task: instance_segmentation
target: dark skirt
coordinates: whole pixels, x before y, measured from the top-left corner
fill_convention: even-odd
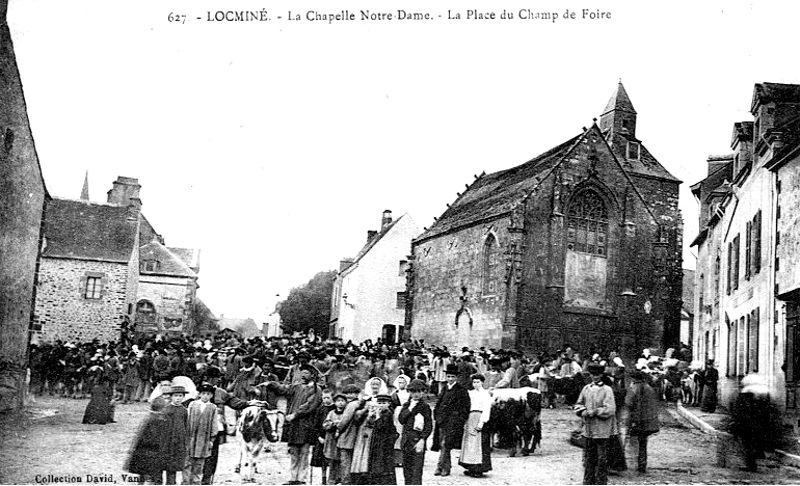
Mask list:
[[[324,444],[317,443],[313,445],[313,449],[310,463],[311,467],[324,467],[328,465],[328,461],[324,454]]]
[[[113,392],[108,386],[96,385],[92,390],[92,397],[86,408],[82,423],[87,424],[106,424],[114,421],[114,407],[111,403],[111,396]]]
[[[714,413],[716,409],[718,404],[717,399],[717,388],[715,383],[711,386],[706,385],[704,389],[703,400],[702,399],[701,411],[707,413]]]

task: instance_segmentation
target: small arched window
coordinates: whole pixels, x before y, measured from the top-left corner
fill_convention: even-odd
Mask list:
[[[589,253],[606,257],[607,250],[608,220],[608,211],[602,198],[594,190],[586,190],[579,194],[571,203],[568,210],[567,227],[567,249],[575,251]]]
[[[487,295],[491,295],[496,293],[496,284],[495,271],[498,261],[498,246],[496,238],[493,234],[489,234],[485,241],[483,251],[483,293]]]
[[[142,300],[137,303],[136,310],[136,322],[139,323],[151,324],[156,322],[157,316],[156,309],[153,303],[146,300]]]

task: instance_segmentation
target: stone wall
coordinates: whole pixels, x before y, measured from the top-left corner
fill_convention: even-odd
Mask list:
[[[29,330],[35,293],[35,280],[46,191],[33,141],[21,82],[9,29],[6,22],[7,0],[0,0],[0,182],[0,411],[22,408],[24,384],[28,355]]]
[[[615,159],[598,130],[593,127],[564,160],[541,169],[542,180],[524,202],[503,217],[415,243],[410,285],[414,290],[411,308],[412,337],[450,346],[516,347],[531,352],[551,352],[568,344],[582,351],[617,351],[632,359],[645,347],[663,348],[678,344],[682,285],[681,253],[682,223],[678,206],[678,182],[642,177],[625,172],[625,161]],[[606,254],[599,256],[567,249],[567,215],[572,199],[588,189],[601,196],[608,211]],[[485,296],[483,277],[483,246],[489,232],[495,235],[501,249],[501,262],[492,269],[498,292]],[[575,262],[587,260],[587,265],[571,265],[570,256]],[[460,318],[456,327],[456,313],[463,308]],[[629,290],[632,295],[620,295]]]
[[[191,332],[193,325],[193,317],[191,313],[191,306],[195,299],[195,279],[183,277],[175,277],[152,275],[142,275],[139,280],[137,302],[144,300],[151,302],[155,307],[157,316],[155,322],[158,327],[157,332],[172,332],[176,333]]]
[[[512,237],[508,231],[510,220],[508,216],[418,243],[413,244],[413,273],[414,287],[411,338],[422,339],[429,343],[456,348],[464,346],[494,348],[501,347],[503,328],[508,291],[505,281],[506,267],[504,253]],[[483,252],[486,239],[491,234],[495,238],[499,249],[498,262],[492,266],[490,275],[483,275]],[[489,292],[487,278],[495,281],[495,292]]]
[[[40,339],[44,342],[59,339],[64,340],[87,341],[97,338],[102,341],[119,339],[120,326],[123,320],[128,314],[128,295],[127,284],[131,270],[129,265],[118,263],[50,258],[42,258],[40,270],[34,318],[36,324],[41,326]],[[99,299],[88,299],[84,297],[87,277],[101,277],[102,287]]]

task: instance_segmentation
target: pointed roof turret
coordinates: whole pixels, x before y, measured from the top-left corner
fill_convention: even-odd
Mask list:
[[[85,178],[80,198],[81,200],[88,201],[90,200],[89,196],[88,169],[85,174]]]
[[[617,89],[608,102],[605,109],[601,115],[604,115],[615,110],[628,112],[635,114],[637,113],[633,106],[631,101],[620,79]]]
[[[627,93],[620,79],[616,90],[608,102],[600,118],[599,127],[609,140],[613,135],[622,134],[631,138],[635,138],[636,120],[637,114]]]

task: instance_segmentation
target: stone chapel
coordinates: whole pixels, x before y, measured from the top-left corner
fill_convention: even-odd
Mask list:
[[[407,336],[437,345],[516,349],[546,354],[568,346],[583,353],[616,351],[629,358],[637,356],[644,347],[663,348],[678,345],[682,289],[682,221],[678,205],[680,181],[670,174],[636,137],[637,113],[621,82],[599,118],[588,129],[522,165],[498,172],[479,176],[422,235],[413,240],[407,282],[408,290],[406,324]]]

